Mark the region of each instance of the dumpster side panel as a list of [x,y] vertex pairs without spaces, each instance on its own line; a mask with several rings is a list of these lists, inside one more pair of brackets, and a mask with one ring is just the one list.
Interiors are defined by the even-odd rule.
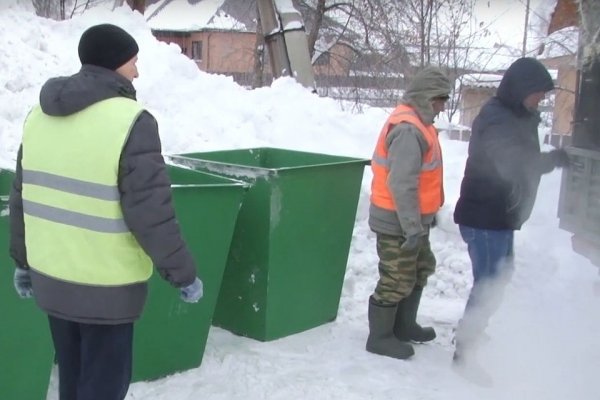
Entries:
[[271,340],[319,326],[336,318],[354,225],[364,166],[358,163],[320,166],[317,173],[309,168],[283,171],[277,185],[273,185],[270,242],[270,270],[268,292],[269,297],[265,340]]
[[267,239],[270,230],[269,223],[270,208],[269,204],[271,177],[255,179],[252,187],[245,196],[238,217],[232,240],[227,263],[213,321],[214,325],[225,328],[239,335],[254,337],[265,336],[265,326],[269,264],[268,253],[269,243]]
[[204,285],[204,296],[197,304],[188,304],[179,299],[179,290],[172,287],[155,272],[149,283],[149,295],[145,310],[135,329],[133,381],[151,380],[180,371],[198,367],[201,363],[222,279],[232,234],[237,215],[244,192],[243,185],[199,188],[189,187],[173,187],[173,194],[175,209],[183,236],[198,266],[198,274]]
[[2,307],[2,326],[0,330],[0,398],[5,399],[45,399],[47,393],[54,352],[49,330],[47,317],[35,304],[34,299],[20,299],[16,293],[13,286],[14,261],[10,257],[8,252],[9,242],[8,196],[14,173],[6,170],[0,170],[0,285],[0,303]]

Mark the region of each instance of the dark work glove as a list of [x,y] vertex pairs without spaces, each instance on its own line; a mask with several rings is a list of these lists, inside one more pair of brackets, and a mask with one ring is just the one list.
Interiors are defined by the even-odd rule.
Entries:
[[567,167],[569,167],[570,163],[570,159],[569,156],[565,150],[561,148],[562,149],[558,149],[550,151],[549,154],[554,165],[554,167],[562,168]]
[[33,296],[33,292],[30,274],[29,275],[29,270],[17,267],[15,270],[13,281],[14,281],[14,286],[19,296],[24,299],[29,298]]
[[198,302],[203,295],[203,284],[201,280],[196,277],[193,283],[187,286],[180,289],[181,293],[181,299],[188,303],[194,303]]

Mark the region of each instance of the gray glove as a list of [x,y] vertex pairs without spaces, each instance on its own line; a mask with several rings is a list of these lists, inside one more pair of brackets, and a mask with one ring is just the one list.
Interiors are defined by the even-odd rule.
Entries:
[[203,283],[197,276],[193,283],[187,286],[180,289],[181,293],[180,298],[185,302],[190,303],[194,303],[198,302],[203,295]]
[[22,298],[29,298],[33,296],[33,292],[30,274],[29,275],[29,270],[17,267],[15,271],[13,280],[15,289],[16,289],[18,295]]
[[404,242],[400,247],[401,249],[408,250],[412,250],[418,247],[420,240],[420,239],[423,235],[422,233],[418,234],[406,236],[406,238]]

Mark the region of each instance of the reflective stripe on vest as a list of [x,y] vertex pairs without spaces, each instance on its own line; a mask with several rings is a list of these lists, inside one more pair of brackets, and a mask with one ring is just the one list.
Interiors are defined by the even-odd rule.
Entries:
[[431,214],[437,212],[443,203],[443,189],[442,185],[443,171],[441,150],[436,129],[433,125],[425,126],[419,118],[415,110],[407,105],[399,105],[388,118],[381,131],[374,152],[371,165],[373,176],[371,188],[371,202],[378,207],[390,210],[399,210],[387,185],[390,164],[386,142],[387,136],[393,127],[401,123],[409,123],[415,126],[422,134],[428,145],[428,149],[424,155],[418,184],[418,195],[421,214]]
[[24,126],[22,168],[23,188],[22,192],[28,262],[32,268],[48,276],[73,283],[103,286],[117,286],[146,281],[152,273],[152,262],[142,249],[125,223],[121,209],[118,185],[119,162],[122,150],[133,124],[143,110],[136,101],[124,98],[113,98],[95,104],[70,116],[56,117],[45,115],[38,106],[34,108],[27,118]]

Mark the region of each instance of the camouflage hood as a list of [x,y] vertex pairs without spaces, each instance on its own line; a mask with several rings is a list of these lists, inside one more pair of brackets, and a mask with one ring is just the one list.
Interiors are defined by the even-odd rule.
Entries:
[[452,90],[450,82],[446,75],[437,67],[430,66],[425,68],[415,75],[405,92],[402,99],[402,103],[409,105],[415,108],[424,123],[428,124],[432,124],[435,117],[431,103],[431,99],[442,96],[449,96]]

